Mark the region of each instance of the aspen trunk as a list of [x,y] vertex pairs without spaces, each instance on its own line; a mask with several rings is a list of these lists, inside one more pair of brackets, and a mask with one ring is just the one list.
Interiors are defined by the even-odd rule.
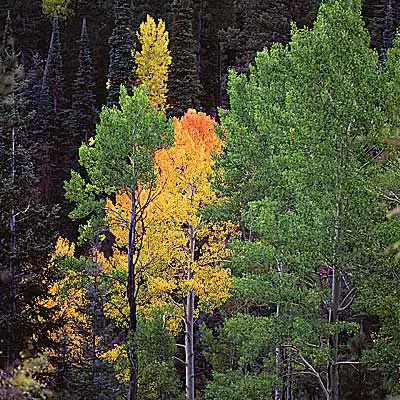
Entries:
[[131,201],[130,220],[128,234],[128,271],[127,294],[129,309],[129,335],[130,342],[128,342],[127,351],[130,371],[129,388],[128,400],[137,400],[138,374],[138,359],[135,340],[137,329],[137,319],[136,288],[134,265],[133,257],[136,250],[136,187],[132,185],[131,192]]
[[[188,292],[186,300],[185,321],[185,365],[186,387],[186,400],[195,400],[195,388],[194,361],[193,330],[194,320],[193,316],[194,312],[194,293],[191,288]],[[191,224],[189,227],[189,243],[191,255],[191,261],[194,262],[195,254],[195,229]],[[193,272],[191,268],[188,268],[188,274],[187,276],[188,280],[193,279]]]
[[186,319],[185,342],[185,356],[186,390],[186,400],[194,400],[194,358],[193,335],[193,319],[194,299],[194,295],[193,290],[189,290],[187,297],[186,304]]
[[[332,359],[329,366],[329,384],[328,391],[330,395],[329,400],[339,400],[339,370],[337,362],[338,362],[338,339],[339,341],[338,334],[336,334],[331,336],[331,345],[333,354]],[[332,300],[330,314],[330,323],[334,323],[338,322],[338,312],[340,303],[341,287],[341,274],[335,267],[333,271],[332,292]]]

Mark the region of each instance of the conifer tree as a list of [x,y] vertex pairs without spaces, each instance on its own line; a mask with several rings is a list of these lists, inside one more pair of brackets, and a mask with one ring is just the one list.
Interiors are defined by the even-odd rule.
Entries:
[[68,172],[74,163],[76,149],[70,139],[71,131],[71,113],[68,100],[65,94],[65,84],[62,51],[60,36],[59,20],[56,12],[53,19],[53,27],[49,49],[43,75],[40,104],[43,110],[43,137],[45,152],[41,174],[41,179],[42,197],[51,205],[60,204],[60,230],[67,235],[72,234],[72,227],[67,216],[67,204],[64,198],[63,184],[68,177]]
[[42,180],[43,196],[49,203],[54,203],[61,200],[59,193],[62,187],[60,178],[57,186],[57,176],[61,171],[64,163],[63,150],[68,142],[65,141],[63,135],[63,125],[65,121],[64,108],[66,104],[66,99],[64,93],[64,76],[58,16],[55,14],[53,20],[53,26],[47,59],[44,69],[41,92],[41,101],[43,105],[44,120],[43,135],[46,142],[46,147],[47,153],[43,161],[44,163]]
[[27,98],[29,110],[36,116],[29,121],[29,130],[31,133],[32,142],[38,146],[38,153],[39,159],[37,160],[40,166],[44,156],[45,154],[45,150],[47,143],[45,139],[45,135],[43,123],[46,109],[46,99],[42,96],[43,74],[44,69],[43,67],[44,61],[36,51],[32,57],[31,66],[26,73],[26,83],[24,92],[24,96]]
[[120,85],[124,85],[129,89],[132,85],[132,74],[133,64],[131,54],[133,47],[133,32],[132,25],[133,21],[131,3],[129,0],[114,0],[114,28],[109,39],[109,68],[107,86],[107,106],[118,105]]
[[79,65],[76,74],[73,87],[72,104],[72,121],[74,132],[74,144],[78,147],[84,141],[86,142],[94,133],[96,118],[96,112],[94,88],[95,84],[93,73],[93,68],[86,19],[84,17],[82,24],[82,29],[79,44],[80,49],[79,56]]
[[0,81],[7,74],[8,92],[0,97],[0,182],[0,245],[2,249],[0,255],[0,368],[10,367],[16,360],[20,351],[26,348],[29,343],[33,350],[43,344],[43,335],[46,330],[43,322],[45,317],[44,310],[36,301],[44,293],[50,278],[46,269],[47,257],[53,236],[52,222],[55,218],[55,210],[51,210],[40,204],[36,186],[37,182],[32,157],[35,150],[26,128],[31,117],[24,98],[24,82],[20,73],[21,69],[18,63],[18,56],[14,48],[9,18],[3,42],[8,44],[1,47],[1,59],[12,63],[12,68],[0,73]]
[[196,39],[193,27],[194,9],[193,0],[174,0],[172,8],[173,17],[171,33],[171,42],[172,64],[168,87],[170,103],[172,107],[172,111],[173,115],[182,116],[189,108],[200,109],[200,102],[201,86],[199,77],[200,71],[199,61],[196,55]]
[[58,16],[56,12],[53,19],[53,26],[50,44],[43,77],[42,90],[43,95],[47,96],[49,110],[50,110],[56,114],[61,111],[66,102],[64,91],[64,76],[62,55]]

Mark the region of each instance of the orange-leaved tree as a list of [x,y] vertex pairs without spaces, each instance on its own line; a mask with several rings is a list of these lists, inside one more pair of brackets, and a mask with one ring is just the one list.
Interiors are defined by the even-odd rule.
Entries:
[[[213,120],[205,114],[190,110],[180,119],[176,119],[174,125],[175,143],[172,147],[158,151],[155,155],[155,162],[159,171],[157,180],[158,194],[148,206],[143,227],[147,234],[143,236],[141,255],[141,268],[142,278],[145,283],[139,303],[142,315],[150,315],[153,308],[163,308],[171,329],[180,327],[177,322],[182,321],[185,335],[186,399],[194,400],[194,366],[193,333],[194,321],[200,311],[211,310],[221,305],[228,299],[232,282],[229,269],[223,268],[222,263],[231,254],[226,244],[233,232],[233,226],[227,223],[214,224],[203,222],[200,212],[203,207],[216,201],[207,178],[211,171],[213,153],[221,150],[222,144],[215,132]],[[115,210],[109,213],[110,222],[117,240],[126,236],[126,228],[118,222],[116,215],[129,213],[129,199],[127,194],[117,195],[115,206],[110,201],[108,207]],[[144,190],[140,195],[146,197]]]

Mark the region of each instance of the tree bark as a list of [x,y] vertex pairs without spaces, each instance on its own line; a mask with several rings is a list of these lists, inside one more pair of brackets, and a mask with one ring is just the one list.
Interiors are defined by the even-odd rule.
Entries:
[[[329,366],[329,385],[328,390],[330,394],[330,400],[339,400],[339,367],[337,363],[338,361],[338,334],[331,335],[331,347],[333,352],[332,359]],[[338,312],[340,303],[341,289],[341,275],[340,271],[335,267],[333,271],[332,290],[332,300],[330,314],[330,323],[334,323],[338,322]]]
[[129,337],[127,349],[130,370],[129,389],[128,400],[137,400],[138,374],[138,359],[136,347],[137,319],[136,288],[134,265],[133,257],[136,250],[136,185],[132,185],[131,190],[131,201],[130,220],[128,234],[128,271],[127,294],[129,309],[129,324],[128,337]]
[[[16,282],[17,268],[16,262],[17,254],[17,246],[16,223],[15,200],[13,195],[10,213],[10,248],[11,252],[9,268],[10,272],[11,287],[10,288],[10,314],[11,322],[10,326],[12,331],[15,327],[17,311],[17,280]],[[16,134],[14,126],[12,129],[12,142],[11,173],[11,179],[12,185],[14,188],[16,176]],[[8,344],[7,367],[10,367],[16,357],[15,350],[12,342],[13,332],[10,333]]]
[[[189,289],[187,295],[186,301],[185,318],[185,365],[186,387],[186,400],[194,400],[195,396],[194,355],[193,337],[194,313],[194,293],[192,289]],[[191,255],[191,261],[194,262],[195,256],[195,230],[193,226],[189,224],[189,244]],[[189,267],[187,276],[188,280],[193,279],[193,270]]]

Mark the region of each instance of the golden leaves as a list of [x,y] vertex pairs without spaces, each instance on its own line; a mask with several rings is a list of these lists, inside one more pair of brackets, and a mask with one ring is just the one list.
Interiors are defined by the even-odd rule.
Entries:
[[166,110],[166,100],[168,72],[172,60],[168,48],[169,39],[168,38],[168,33],[165,29],[165,23],[159,18],[157,25],[153,18],[148,15],[146,21],[140,24],[140,31],[136,34],[141,45],[141,51],[132,52],[138,67],[136,71],[139,81],[147,86],[149,91],[149,98],[158,110]]
[[74,243],[70,243],[67,239],[60,237],[59,237],[56,242],[54,253],[52,254],[52,258],[53,260],[60,257],[65,256],[73,256],[74,254],[75,248],[75,244]]

